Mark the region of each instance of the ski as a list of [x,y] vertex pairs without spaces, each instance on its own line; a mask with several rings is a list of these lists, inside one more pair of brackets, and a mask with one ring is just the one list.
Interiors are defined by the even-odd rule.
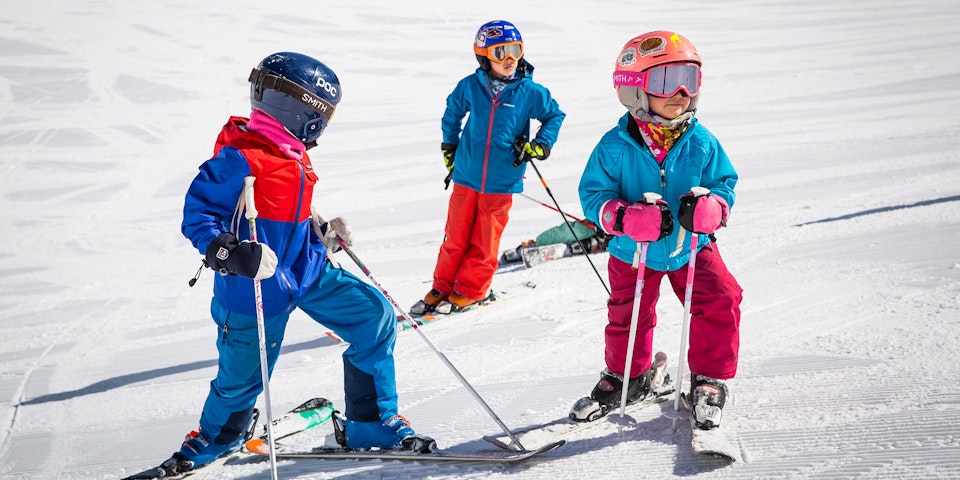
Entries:
[[[566,439],[577,434],[602,424],[617,422],[611,417],[618,417],[619,409],[593,420],[582,422],[572,420],[568,416],[546,423],[512,431],[523,442],[534,445],[544,443],[548,444]],[[641,411],[651,406],[659,404],[671,399],[675,390],[672,384],[665,384],[637,402],[628,404],[625,410],[625,415],[631,415]],[[504,450],[516,451],[516,447],[510,446],[509,439],[502,436],[487,436],[481,437],[486,441]]]
[[510,286],[503,290],[490,290],[488,296],[481,300],[466,307],[456,308],[449,302],[444,300],[434,308],[427,307],[423,301],[418,301],[406,315],[411,318],[416,325],[412,326],[402,316],[398,316],[398,330],[409,330],[438,321],[442,319],[467,313],[492,305],[498,304],[511,295],[507,293],[520,286],[532,289],[538,287],[535,281],[525,281]]
[[[446,301],[442,301],[433,311],[420,314],[409,312],[407,313],[416,324],[416,326],[420,326],[435,322],[444,318],[469,312],[485,307],[491,304],[502,300],[507,294],[502,291],[491,291],[486,298],[466,307],[455,309],[452,304]],[[410,325],[401,315],[398,319],[398,327],[402,330],[409,330],[416,327]]]
[[563,258],[567,256],[568,246],[564,243],[559,243],[550,245],[529,247],[520,249],[520,255],[525,268],[532,268],[545,262]]
[[[322,424],[330,419],[334,411],[334,406],[328,399],[318,397],[309,400],[273,420],[271,425],[275,439],[286,438],[313,428]],[[156,479],[175,480],[182,479],[213,470],[250,456],[249,450],[241,449],[221,457],[197,468],[182,472],[178,472],[174,465],[165,466],[170,460],[160,465],[123,478],[123,480],[149,480]],[[254,440],[267,441],[266,424],[260,427],[263,433],[255,436]],[[257,428],[255,425],[251,432],[252,436],[256,435]]]
[[[322,397],[313,398],[273,420],[272,425],[274,440],[280,440],[316,427],[324,423],[330,419],[335,410],[333,403]],[[255,437],[263,440],[267,440],[266,424],[263,424],[261,433]]]
[[[591,397],[583,397],[576,402],[567,417],[513,432],[520,436],[520,440],[529,444],[537,444],[568,437],[603,423],[617,422],[610,418],[608,422],[603,420],[610,415],[619,415],[619,408],[609,410]],[[650,379],[651,387],[647,395],[640,399],[628,403],[624,409],[624,414],[631,414],[670,399],[676,388],[667,372],[668,361],[665,353],[659,351],[654,357]],[[516,450],[515,442],[508,443],[504,437],[483,436],[484,440],[503,449]]]
[[587,253],[593,254],[606,251],[606,247],[609,237],[605,235],[595,235],[579,240],[543,245],[539,245],[533,240],[526,241],[514,249],[504,251],[499,258],[498,271],[502,270],[507,271],[507,267],[518,268],[521,263],[524,269],[532,268],[545,262],[584,254],[584,248]]
[[122,480],[155,480],[159,479],[166,480],[178,480],[198,475],[215,470],[227,464],[235,462],[246,455],[239,452],[234,452],[230,454],[216,459],[200,467],[183,472],[178,472],[169,470],[162,465],[148,469],[143,471],[123,478]]
[[[558,440],[542,446],[534,450],[520,451],[497,451],[470,453],[458,453],[443,451],[431,453],[419,453],[414,451],[392,450],[366,450],[317,448],[309,451],[298,451],[286,446],[278,446],[275,456],[280,459],[373,460],[392,460],[422,462],[453,462],[476,463],[515,463],[523,461],[559,447],[565,444],[566,440]],[[262,451],[259,455],[268,455],[268,452]]]
[[[697,427],[692,413],[690,413],[690,422],[692,434],[691,441],[691,448],[694,453],[704,455],[720,458],[732,463],[743,461],[739,451],[728,438],[729,426],[730,420],[722,421],[718,427],[712,429],[706,430]],[[681,400],[685,408],[690,412],[691,408],[686,394],[681,394]]]

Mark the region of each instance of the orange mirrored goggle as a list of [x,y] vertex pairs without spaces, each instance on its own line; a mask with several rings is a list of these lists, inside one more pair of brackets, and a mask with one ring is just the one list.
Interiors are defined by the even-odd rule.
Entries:
[[514,42],[504,43],[490,46],[486,48],[486,57],[490,60],[497,63],[503,63],[508,57],[518,61],[523,57],[523,42],[518,41]]

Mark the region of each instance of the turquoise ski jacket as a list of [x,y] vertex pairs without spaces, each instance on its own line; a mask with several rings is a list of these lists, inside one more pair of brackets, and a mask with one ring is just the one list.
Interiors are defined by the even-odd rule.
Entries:
[[[660,165],[647,146],[638,143],[627,128],[637,130],[632,116],[628,113],[619,119],[618,125],[603,136],[590,155],[580,180],[579,193],[584,215],[593,222],[601,226],[599,217],[604,204],[610,200],[621,199],[631,204],[642,200],[645,192],[659,193],[667,203],[674,218],[675,229],[672,234],[648,246],[646,267],[660,271],[673,271],[684,267],[689,259],[691,234],[681,229],[677,216],[680,197],[689,192],[692,187],[701,186],[709,189],[710,193],[723,197],[732,209],[735,199],[734,188],[738,179],[738,175],[717,139],[694,118]],[[627,263],[632,263],[637,244],[627,234],[613,237],[608,246],[610,254]],[[699,235],[697,252],[711,241],[709,235]]]
[[516,158],[514,144],[518,136],[530,136],[530,119],[537,119],[542,125],[533,139],[552,148],[557,140],[560,127],[565,116],[547,89],[532,80],[533,67],[524,60],[517,70],[518,79],[508,84],[495,95],[488,74],[479,68],[471,75],[462,79],[447,98],[445,111],[441,121],[443,143],[457,145],[452,181],[482,193],[518,193],[523,191],[522,179],[526,169],[526,163],[514,168]]

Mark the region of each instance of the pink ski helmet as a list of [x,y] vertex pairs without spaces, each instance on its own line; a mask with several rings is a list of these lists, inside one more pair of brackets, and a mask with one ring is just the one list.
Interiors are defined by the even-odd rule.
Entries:
[[[631,39],[620,50],[613,75],[613,81],[619,100],[631,112],[648,112],[649,108],[648,94],[660,96],[672,96],[678,91],[684,91],[691,99],[690,105],[687,111],[694,111],[699,97],[700,76],[699,68],[702,64],[700,56],[692,42],[680,34],[670,31],[655,31],[642,34]],[[678,71],[676,76],[658,77],[654,81],[646,74],[651,68],[668,64],[686,66],[685,71]],[[651,88],[657,89],[659,93],[652,93]]]

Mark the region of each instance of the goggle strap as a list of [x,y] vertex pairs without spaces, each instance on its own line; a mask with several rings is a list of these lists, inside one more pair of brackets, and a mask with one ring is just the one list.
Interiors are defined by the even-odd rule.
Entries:
[[329,122],[335,111],[335,106],[327,101],[292,81],[283,77],[259,68],[253,68],[247,81],[254,84],[254,98],[259,102],[262,98],[263,90],[271,90],[286,94],[312,109],[317,113],[321,115]]

